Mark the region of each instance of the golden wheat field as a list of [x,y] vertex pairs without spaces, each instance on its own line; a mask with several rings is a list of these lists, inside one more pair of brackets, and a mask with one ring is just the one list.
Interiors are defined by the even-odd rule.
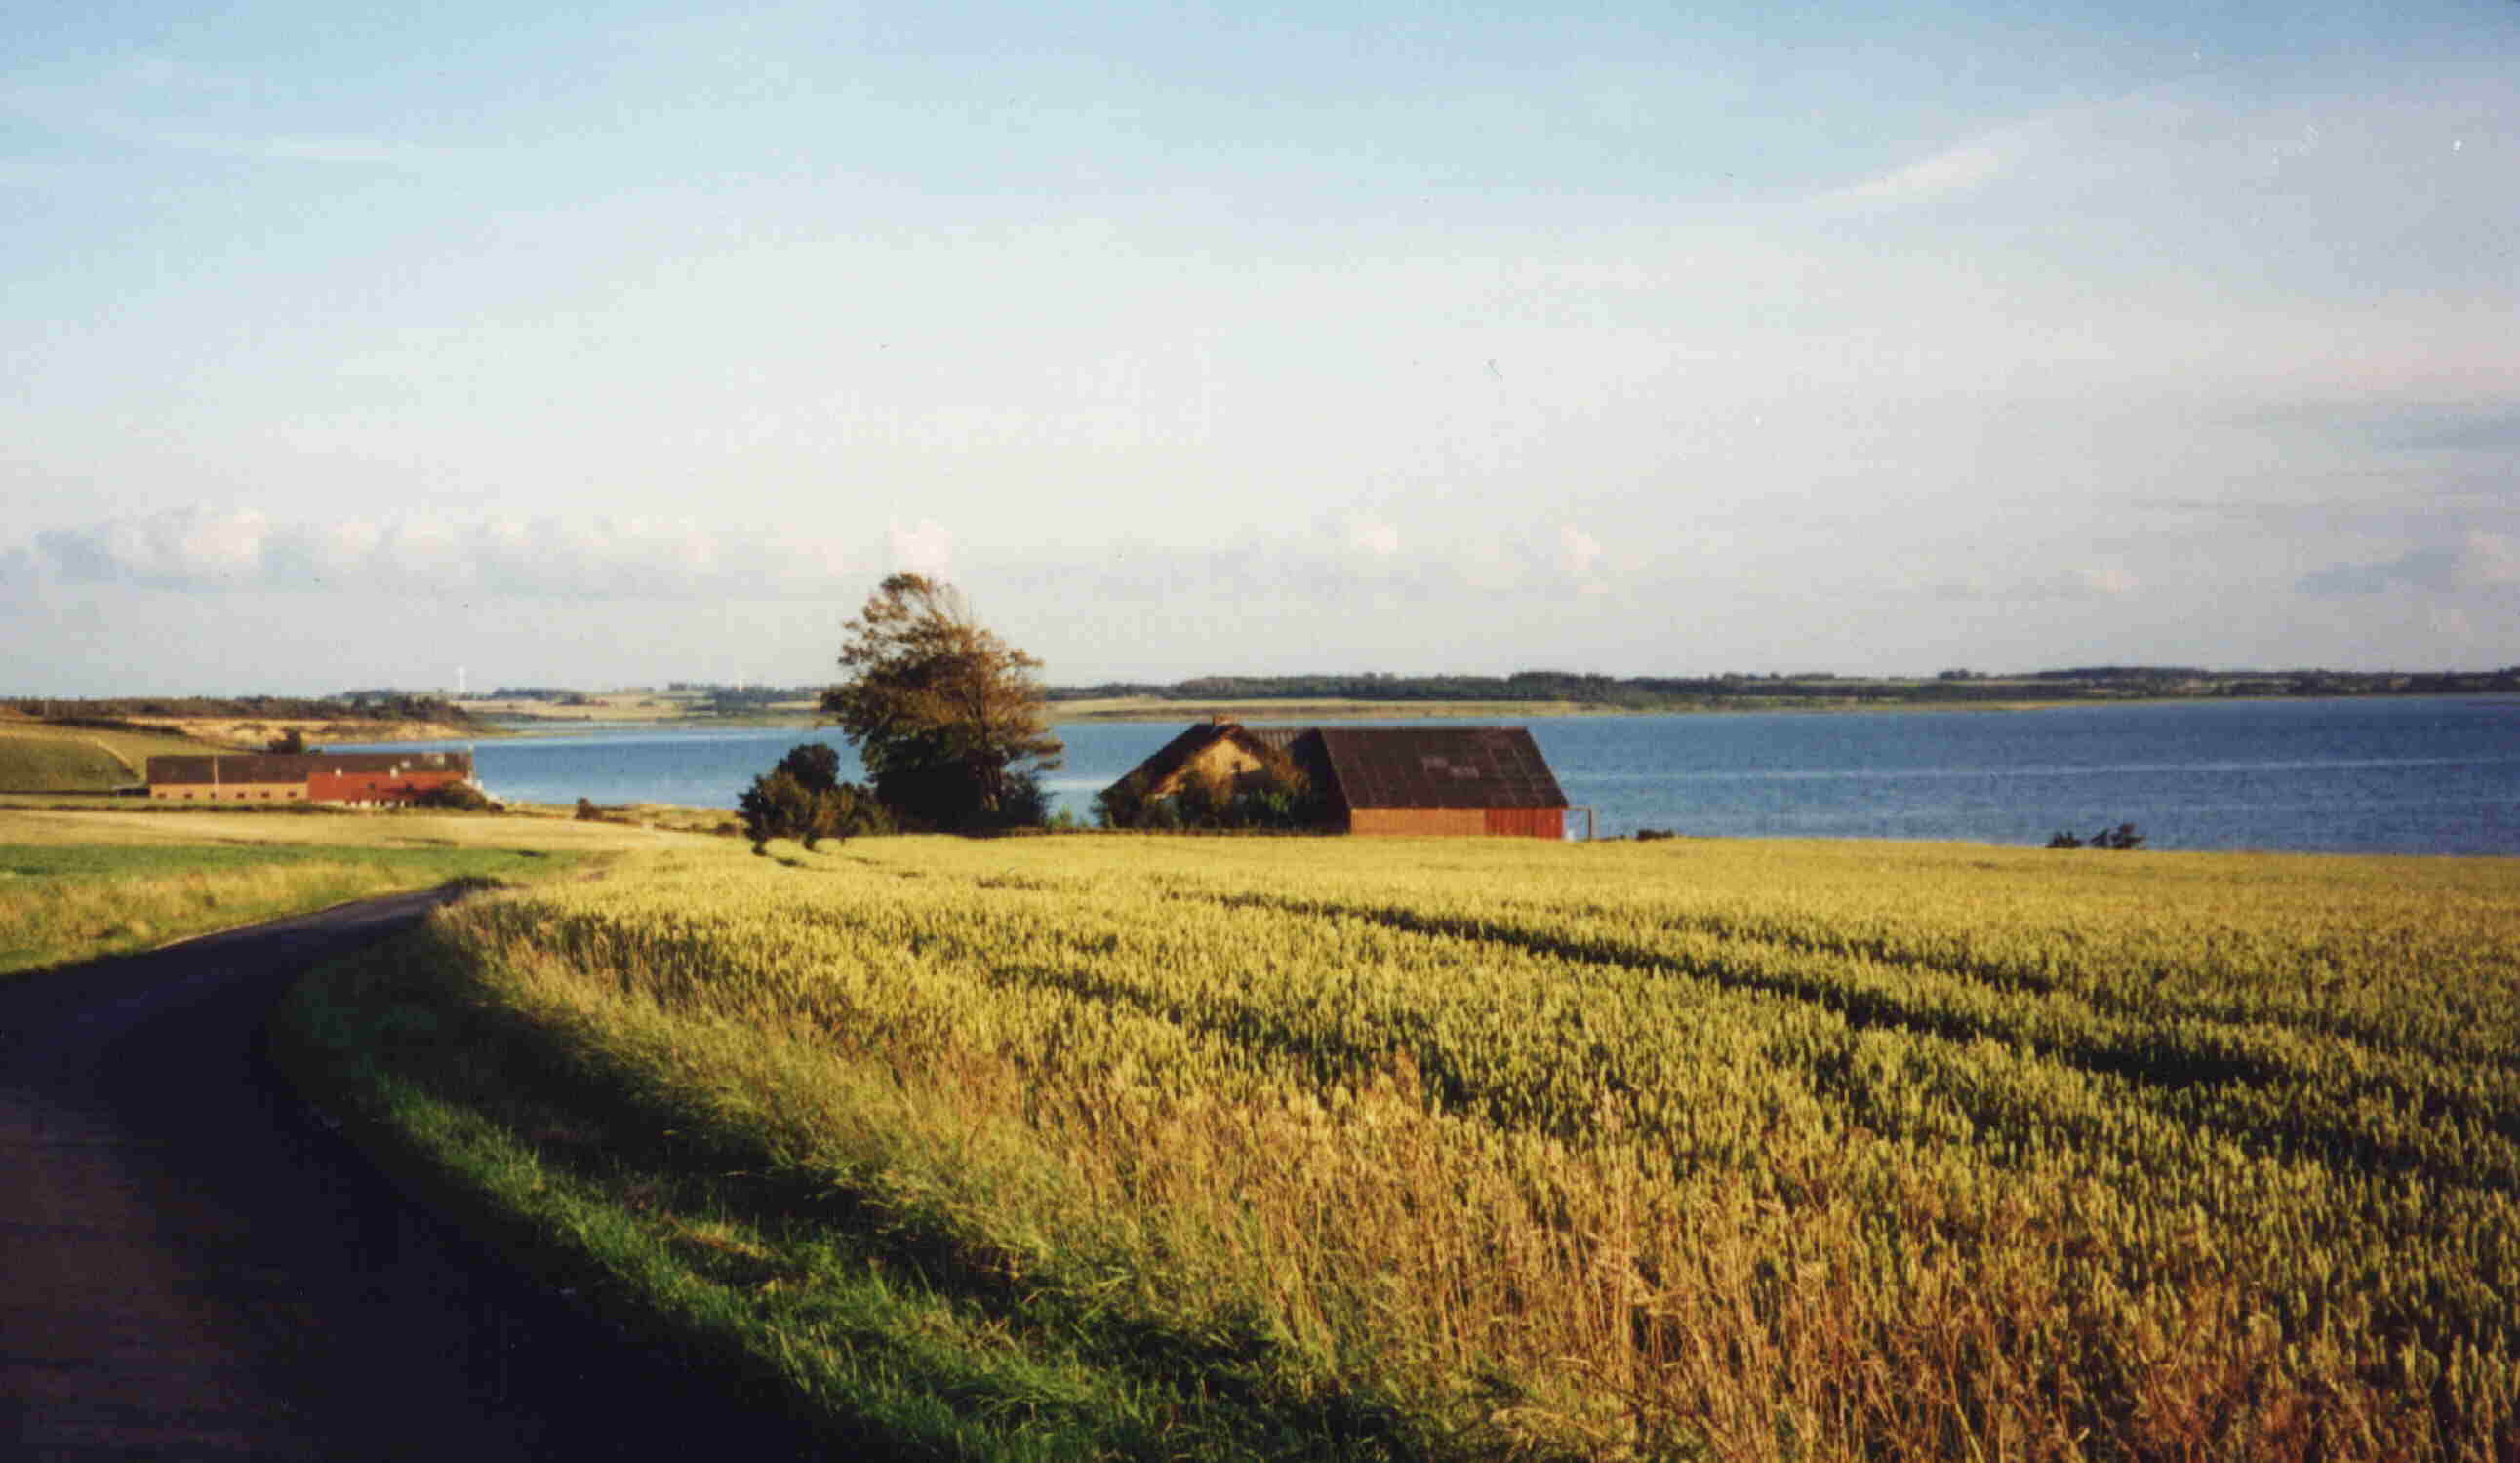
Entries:
[[991,841],[872,839],[776,861],[713,846],[670,853],[644,872],[488,897],[440,916],[437,955],[507,1006],[587,1044],[609,1043],[869,1205],[945,1212],[968,1263],[1016,1292],[1064,1284],[1164,1335],[1256,1326],[1303,1385],[1403,1397],[1445,1435],[1483,1450],[1768,1458],[2434,1458],[2512,1456],[2520,1428],[2520,863],[1740,841],[1636,844],[1063,837]]

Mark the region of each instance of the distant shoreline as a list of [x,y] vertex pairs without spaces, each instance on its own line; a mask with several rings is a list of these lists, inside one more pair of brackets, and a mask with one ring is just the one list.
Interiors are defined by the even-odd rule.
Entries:
[[[1762,701],[1757,703],[1685,704],[1632,708],[1568,702],[1423,701],[1372,701],[1293,699],[1181,702],[1050,702],[1048,720],[1053,724],[1154,724],[1206,722],[1216,717],[1252,722],[1352,722],[1421,719],[1516,721],[1572,718],[1791,712],[1821,714],[1913,710],[1954,711],[2029,711],[2084,704],[2070,701],[1947,703]],[[608,731],[739,729],[790,727],[801,731],[831,725],[810,714],[801,713],[685,717],[610,718],[602,715],[502,718],[492,734],[530,737]],[[2163,701],[2200,698],[2163,697]]]
[[[1218,718],[1253,723],[1402,721],[1427,719],[1509,722],[1667,715],[1932,713],[2025,713],[2109,705],[2164,705],[2257,701],[2398,699],[2369,695],[2272,694],[2239,697],[2189,693],[1973,700],[1794,696],[1720,697],[1631,707],[1572,701],[1408,700],[1375,701],[1347,698],[1160,700],[1153,698],[1102,698],[1049,702],[1047,719],[1053,724],[1193,724]],[[532,737],[610,731],[792,728],[804,732],[831,725],[802,705],[749,714],[715,716],[607,716],[599,706],[575,715],[500,715],[494,734]],[[2435,693],[2520,704],[2520,693],[2467,691]]]
[[[2520,699],[2520,666],[2482,672],[2220,671],[2178,667],[2094,666],[2016,675],[1953,670],[1930,677],[1873,677],[1822,674],[1624,678],[1537,670],[1507,677],[1351,675],[1212,676],[1166,684],[1122,682],[1048,687],[1047,718],[1054,723],[1190,723],[1219,718],[1257,722],[1355,722],[1431,719],[1516,722],[1565,718],[1748,713],[1842,714],[1892,711],[2038,711],[2087,705],[2467,696]],[[513,734],[549,734],[608,726],[759,728],[815,726],[824,688],[813,686],[700,686],[679,683],[663,690],[637,688],[593,692],[553,689],[464,701],[461,709]]]
[[[1150,703],[1053,702],[1052,723],[1201,722],[1217,716],[1249,721],[1348,721],[1490,718],[1504,720],[1791,712],[1821,714],[1916,710],[1949,711],[2027,711],[2092,703],[2068,701],[1969,702],[1830,701],[1778,698],[1627,707],[1577,702],[1237,700]],[[2207,699],[2194,697],[2161,697],[2162,701]]]
[[[1047,719],[1055,724],[1192,724],[1220,718],[1252,723],[1349,723],[1425,720],[1476,720],[1504,723],[1580,718],[1758,714],[1838,715],[1892,712],[2033,712],[2104,705],[2165,705],[2253,701],[2365,700],[2441,696],[2520,705],[2520,691],[2460,687],[2360,692],[2326,688],[2231,694],[2182,687],[2150,695],[2131,688],[2083,695],[1997,697],[1825,693],[1700,694],[1633,705],[1570,699],[1373,699],[1332,696],[1179,698],[1145,696],[1083,697],[1047,702]],[[290,721],[315,745],[376,745],[527,738],[646,730],[682,731],[791,728],[803,732],[830,726],[811,701],[782,701],[740,712],[694,714],[692,702],[631,695],[592,696],[571,707],[532,702],[464,703],[470,725],[414,721]],[[124,724],[211,749],[256,750],[284,723],[278,719],[133,717]],[[48,727],[41,720],[11,718],[8,723],[25,732]],[[80,729],[62,724],[66,735]]]

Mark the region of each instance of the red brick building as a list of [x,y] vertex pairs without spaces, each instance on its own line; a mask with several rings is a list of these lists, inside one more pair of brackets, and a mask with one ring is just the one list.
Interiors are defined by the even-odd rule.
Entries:
[[147,771],[152,800],[213,803],[323,802],[356,804],[411,803],[432,789],[472,780],[472,754],[451,752],[314,753],[297,754],[255,753],[155,756],[148,759]]

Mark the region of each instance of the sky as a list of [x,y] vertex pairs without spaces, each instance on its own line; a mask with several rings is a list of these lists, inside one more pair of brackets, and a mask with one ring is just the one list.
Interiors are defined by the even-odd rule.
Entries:
[[2240,4],[1600,5],[675,5],[0,4],[0,696],[831,681],[846,622],[887,573],[944,577],[1056,684],[1312,671],[1929,674],[2089,664],[2481,670],[2520,663],[2520,13],[2513,0]]

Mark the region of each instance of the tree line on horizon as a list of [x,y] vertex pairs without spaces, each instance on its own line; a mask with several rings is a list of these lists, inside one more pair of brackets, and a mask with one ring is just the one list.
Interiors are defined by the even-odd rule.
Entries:
[[2093,666],[1993,675],[1965,670],[1946,670],[1930,680],[1815,673],[1721,674],[1703,677],[1631,677],[1536,670],[1502,676],[1450,675],[1403,676],[1382,673],[1200,677],[1173,683],[1113,682],[1047,689],[1052,702],[1104,699],[1207,700],[1323,699],[1391,702],[1433,701],[1568,702],[1625,709],[1724,700],[1789,698],[1844,700],[1953,701],[2104,698],[2181,694],[2238,696],[2416,694],[2520,692],[2520,665],[2488,672],[2368,672],[2318,670],[2213,670],[2182,667]]
[[277,721],[421,721],[464,726],[477,719],[451,700],[437,693],[373,689],[348,691],[333,697],[293,697],[254,694],[240,696],[16,697],[0,699],[0,706],[35,719],[70,725],[112,725],[139,717],[202,720],[219,719]]
[[[2351,671],[2315,668],[2216,670],[2174,666],[2101,665],[2001,674],[1955,668],[1925,679],[1813,672],[1621,678],[1566,671],[1529,670],[1504,676],[1315,673],[1269,676],[1213,675],[1168,683],[1125,681],[1039,687],[1049,704],[1106,699],[1180,701],[1296,699],[1405,703],[1445,701],[1557,702],[1626,710],[1776,700],[1958,702],[2024,699],[2099,699],[2178,695],[2247,697],[2520,693],[2520,665],[2486,671]],[[382,688],[352,689],[330,697],[233,696],[0,697],[0,706],[24,716],[67,724],[95,725],[133,717],[415,721],[470,726],[480,719],[440,692]],[[675,681],[673,691],[705,693],[709,712],[753,715],[781,703],[820,702],[828,685],[738,687]],[[587,704],[582,688],[502,687],[493,697]]]

